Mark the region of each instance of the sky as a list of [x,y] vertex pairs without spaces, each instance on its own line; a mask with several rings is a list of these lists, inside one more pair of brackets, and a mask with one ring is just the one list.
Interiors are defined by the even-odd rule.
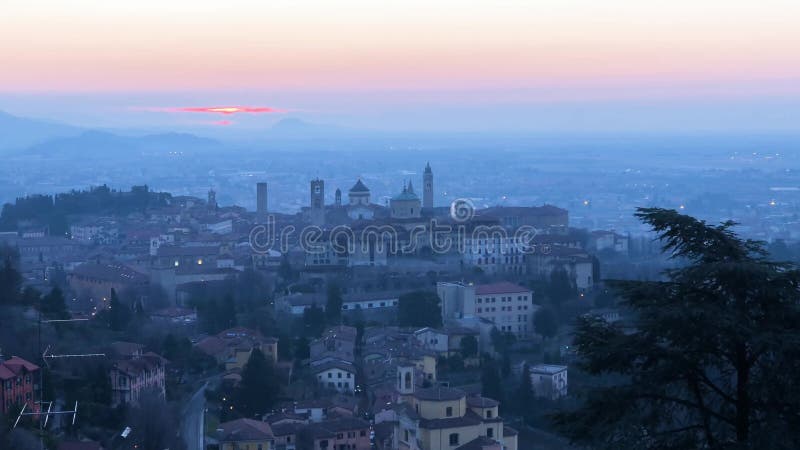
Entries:
[[[78,124],[117,127],[263,127],[285,117],[363,128],[408,130],[677,129],[685,128],[791,130],[800,118],[800,2],[793,0],[589,0],[463,1],[155,0],[0,0],[0,110]],[[226,112],[217,108],[238,106],[258,109]]]

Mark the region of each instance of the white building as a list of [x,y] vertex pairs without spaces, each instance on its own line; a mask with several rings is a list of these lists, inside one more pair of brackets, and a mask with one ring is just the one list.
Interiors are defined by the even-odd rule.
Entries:
[[355,389],[356,369],[353,364],[343,360],[337,360],[311,367],[319,385],[324,388],[342,393],[352,393]]
[[532,319],[535,312],[539,307],[533,303],[533,294],[530,289],[508,282],[500,282],[491,284],[475,286],[475,316],[489,320],[495,324],[498,330],[514,334],[519,338],[525,338],[533,333]]
[[500,331],[512,333],[521,338],[529,337],[534,332],[532,323],[533,315],[539,307],[533,303],[533,294],[530,289],[508,282],[501,282],[485,285],[476,285],[461,283],[437,283],[437,292],[441,300],[442,316],[445,322],[470,318],[484,319],[493,323]]
[[560,365],[540,364],[529,368],[533,389],[535,394],[540,397],[550,398],[554,400],[566,396],[568,392],[568,387],[567,366]]

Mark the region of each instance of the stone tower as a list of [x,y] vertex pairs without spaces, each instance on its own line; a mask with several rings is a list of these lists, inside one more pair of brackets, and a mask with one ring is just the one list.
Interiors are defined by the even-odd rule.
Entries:
[[262,224],[266,222],[268,202],[267,182],[258,182],[257,185],[256,214],[257,222]]
[[322,226],[325,222],[324,184],[324,181],[320,179],[315,179],[310,181],[310,221],[315,225]]
[[335,192],[335,206],[340,207],[338,206],[342,206],[342,194],[340,189],[338,187]]
[[423,180],[423,209],[430,211],[433,207],[433,174],[429,163],[427,163],[424,171]]
[[414,371],[415,369],[413,365],[397,365],[397,377],[396,390],[401,395],[410,395],[414,393],[415,382],[414,377]]
[[212,189],[211,188],[208,192],[207,203],[208,209],[213,210],[217,210],[216,192]]

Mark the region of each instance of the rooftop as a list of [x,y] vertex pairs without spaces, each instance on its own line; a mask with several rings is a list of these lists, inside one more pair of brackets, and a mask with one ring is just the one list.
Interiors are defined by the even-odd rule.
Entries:
[[219,441],[224,442],[249,441],[268,440],[274,438],[272,430],[268,423],[250,419],[244,418],[220,424],[221,436]]
[[508,294],[517,293],[530,293],[531,289],[509,282],[499,282],[490,284],[478,285],[475,288],[476,295]]
[[560,365],[541,364],[530,367],[530,373],[544,374],[548,374],[550,375],[565,371],[568,369],[567,366]]
[[369,190],[361,180],[360,177],[355,184],[349,191],[351,193],[367,193],[371,192]]
[[429,388],[422,388],[415,391],[414,395],[417,399],[435,401],[447,401],[460,399],[466,396],[465,392],[459,389],[439,386]]
[[0,362],[0,379],[5,380],[12,379],[25,373],[32,372],[38,370],[38,366],[26,360],[13,355],[10,359]]

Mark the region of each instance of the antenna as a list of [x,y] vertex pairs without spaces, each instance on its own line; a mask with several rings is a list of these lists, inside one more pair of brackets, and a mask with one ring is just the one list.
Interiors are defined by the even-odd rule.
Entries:
[[[39,394],[40,400],[35,403],[40,405],[38,412],[33,407],[31,412],[26,412],[28,405],[27,401],[23,406],[12,428],[16,428],[23,416],[32,416],[34,415],[39,417],[40,439],[40,448],[44,450],[43,432],[51,416],[62,415],[72,415],[72,425],[74,425],[77,417],[78,405],[77,400],[72,410],[61,410],[53,411],[54,401],[44,401],[42,398],[44,391],[44,367],[49,367],[48,359],[57,359],[106,356],[102,353],[76,354],[59,354],[57,355],[49,354],[50,348],[50,344],[42,352],[42,324],[76,322],[87,322],[89,318],[51,319],[42,319],[41,304],[38,313],[38,347],[42,357],[42,365],[39,369]],[[46,414],[42,412],[44,403],[48,405]]]

